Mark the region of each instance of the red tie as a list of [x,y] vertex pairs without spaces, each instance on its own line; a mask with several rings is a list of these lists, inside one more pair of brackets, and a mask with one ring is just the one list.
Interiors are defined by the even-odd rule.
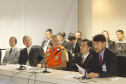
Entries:
[[102,71],[102,66],[103,62],[102,64],[102,58],[100,54],[99,64],[100,70],[101,73]]
[[84,60],[83,62],[84,58],[83,56],[81,62],[81,67],[82,67]]

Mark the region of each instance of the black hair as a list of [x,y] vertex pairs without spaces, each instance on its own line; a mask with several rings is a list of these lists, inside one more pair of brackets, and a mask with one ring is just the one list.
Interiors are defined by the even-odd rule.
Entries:
[[52,34],[52,29],[47,29],[46,32],[50,32],[51,36]]
[[61,35],[62,35],[65,40],[66,35],[65,32],[60,32],[56,34]]
[[84,39],[80,42],[87,42],[88,47],[92,47],[92,41],[91,41],[87,39]]
[[93,38],[93,41],[100,42],[106,42],[105,36],[102,34],[97,34],[99,35],[95,35]]
[[70,40],[76,40],[76,38],[75,34],[71,33],[68,35],[68,40],[72,41]]

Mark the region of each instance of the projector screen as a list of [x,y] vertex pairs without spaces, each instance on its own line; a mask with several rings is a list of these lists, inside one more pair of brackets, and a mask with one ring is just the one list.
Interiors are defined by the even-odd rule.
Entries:
[[41,45],[43,39],[45,35],[45,31],[50,28],[53,32],[53,34],[64,31],[66,34],[67,35],[70,33],[75,33],[78,29],[78,0],[0,0],[0,34],[1,38],[0,43],[0,48],[5,48],[10,47],[9,44],[9,39],[11,36],[15,36],[17,38],[18,42],[17,46],[20,48],[25,47],[23,44],[22,39],[24,35],[29,35],[32,39],[33,45]]

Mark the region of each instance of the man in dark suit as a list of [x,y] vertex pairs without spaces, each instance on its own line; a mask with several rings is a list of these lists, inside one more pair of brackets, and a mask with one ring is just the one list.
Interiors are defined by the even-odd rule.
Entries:
[[106,44],[106,40],[103,34],[99,34],[95,36],[94,35],[93,40],[95,52],[93,52],[92,57],[93,57],[92,59],[92,63],[90,69],[86,72],[90,73],[86,75],[89,76],[91,78],[98,77],[102,77],[100,78],[105,77],[117,76],[118,75],[118,71],[117,62],[116,55],[110,50],[106,48],[105,49]]
[[58,35],[60,39],[60,42],[62,46],[69,50],[71,50],[70,42],[66,41],[65,39],[66,35],[65,32],[59,32]]
[[72,58],[72,70],[73,70],[76,63],[76,61],[75,54],[80,53],[80,46],[81,42],[77,40],[75,35],[72,33],[71,32],[68,36],[68,40],[69,40],[71,44],[70,43],[71,48]]
[[24,36],[23,38],[23,42],[26,47],[27,48],[22,49],[20,52],[19,64],[24,64],[25,65],[32,66],[36,67],[39,62],[43,59],[44,59],[44,52],[42,48],[40,46],[32,45],[32,39],[28,36]]
[[43,47],[45,54],[46,52],[46,50],[52,46],[51,40],[52,30],[51,29],[47,29],[45,33],[46,38],[47,39],[43,41],[41,47],[42,45],[42,49]]
[[73,54],[80,53],[80,46],[81,42],[77,40],[76,41],[76,36],[72,33],[71,32],[68,36],[68,40],[70,41],[71,45],[72,49],[71,47],[72,51],[73,56],[75,55]]
[[[92,56],[90,50],[91,52],[92,42],[87,39],[83,39],[81,42],[80,49],[81,53],[77,54],[75,54],[76,62],[76,63],[84,69],[89,69],[91,65],[91,60]],[[76,65],[75,67],[75,71],[78,71],[78,69]]]

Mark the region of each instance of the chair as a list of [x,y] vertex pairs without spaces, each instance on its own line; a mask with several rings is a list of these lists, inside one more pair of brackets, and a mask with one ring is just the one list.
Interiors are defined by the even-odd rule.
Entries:
[[114,51],[117,57],[118,66],[119,72],[120,77],[126,77],[126,66],[125,68],[126,64],[126,43],[116,43],[114,49]]
[[67,67],[62,69],[62,70],[71,71],[72,71],[72,54],[70,50],[66,49],[68,53],[69,62],[68,60],[67,65]]

